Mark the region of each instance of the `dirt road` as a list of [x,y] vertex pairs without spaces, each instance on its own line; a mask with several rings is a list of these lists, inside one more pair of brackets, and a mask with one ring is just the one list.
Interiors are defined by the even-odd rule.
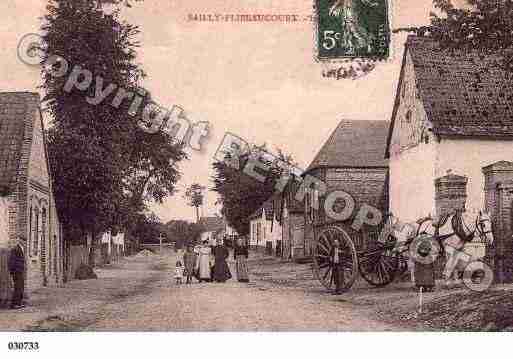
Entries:
[[108,268],[97,270],[100,279],[70,282],[65,288],[46,288],[32,295],[29,308],[14,312],[8,311],[0,312],[0,330],[45,330],[128,331],[333,331],[399,330],[403,328],[373,319],[372,310],[347,302],[341,297],[272,282],[260,276],[252,276],[250,284],[239,283],[233,279],[226,283],[198,283],[188,286],[175,284],[172,275],[175,256],[154,256],[143,258],[128,258]]

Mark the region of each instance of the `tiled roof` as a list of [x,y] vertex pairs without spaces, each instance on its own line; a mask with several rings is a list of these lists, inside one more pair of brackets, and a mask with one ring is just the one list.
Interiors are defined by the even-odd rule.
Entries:
[[406,45],[407,50],[411,54],[419,93],[429,119],[432,123],[434,132],[441,135],[483,136],[490,137],[513,137],[513,86],[506,74],[497,64],[500,60],[493,56],[481,57],[475,53],[460,52],[451,54],[448,50],[439,50],[437,42],[431,39],[414,36],[409,36]]
[[222,217],[212,216],[214,217],[201,217],[199,223],[199,224],[203,226],[205,232],[215,232],[224,228],[225,225]]
[[389,122],[385,121],[360,121],[342,120],[328,139],[305,172],[306,173],[321,167],[386,167],[388,164],[384,157],[387,137],[389,126]]
[[18,92],[16,93],[0,93],[0,195],[8,193],[13,190],[17,180],[18,170],[21,158],[22,146],[24,141],[26,121],[32,120],[33,116],[29,112],[29,103],[36,101],[39,105],[39,97],[38,93]]

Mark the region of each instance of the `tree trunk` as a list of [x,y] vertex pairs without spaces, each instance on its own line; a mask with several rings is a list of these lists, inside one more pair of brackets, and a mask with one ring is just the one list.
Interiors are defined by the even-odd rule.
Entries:
[[96,235],[94,231],[94,229],[91,233],[91,246],[89,254],[88,263],[88,265],[92,268],[94,268],[95,264],[95,260],[96,242]]
[[196,223],[199,223],[200,219],[199,212],[199,206],[194,207],[196,208]]

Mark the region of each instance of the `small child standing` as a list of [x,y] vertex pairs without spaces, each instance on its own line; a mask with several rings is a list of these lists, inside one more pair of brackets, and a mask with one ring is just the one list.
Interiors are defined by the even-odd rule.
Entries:
[[184,268],[181,262],[182,261],[177,261],[176,264],[175,270],[175,274],[176,284],[182,284],[183,276],[184,272]]

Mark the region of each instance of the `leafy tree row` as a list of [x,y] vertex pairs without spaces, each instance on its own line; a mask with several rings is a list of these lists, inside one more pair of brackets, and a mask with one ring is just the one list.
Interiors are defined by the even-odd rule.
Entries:
[[[120,19],[121,5],[131,6],[129,1],[59,0],[48,0],[42,31],[45,43],[43,62],[53,55],[61,56],[69,63],[69,70],[79,65],[93,74],[93,83],[85,90],[74,88],[64,89],[69,76],[58,76],[48,68],[42,68],[43,88],[46,95],[44,101],[52,120],[52,125],[48,131],[49,152],[56,202],[61,220],[68,234],[92,232],[95,236],[103,231],[113,228],[128,230],[141,221],[149,201],[161,202],[175,191],[175,184],[181,176],[177,164],[187,157],[183,148],[164,132],[152,134],[142,130],[138,124],[143,106],[151,101],[151,95],[141,89],[141,80],[147,75],[136,62],[139,28]],[[125,101],[118,107],[112,106],[115,91],[99,104],[91,104],[86,97],[93,97],[97,85],[97,78],[103,78],[103,88],[112,83],[124,91],[146,93],[136,116],[129,115],[130,101]],[[103,2],[110,2],[116,8],[112,14],[106,14],[101,7]]]
[[[283,173],[283,162],[293,164],[292,157],[279,150],[277,157],[268,159],[266,145],[259,146],[254,146],[239,152],[237,151],[226,153],[224,161],[218,161],[214,162],[213,191],[217,192],[222,207],[221,212],[225,217],[228,223],[241,235],[245,235],[249,234],[249,216],[255,212],[263,203],[273,195],[277,181]],[[245,173],[244,169],[249,161],[253,160],[257,158],[268,166],[268,170],[261,174],[266,178],[263,182]]]

